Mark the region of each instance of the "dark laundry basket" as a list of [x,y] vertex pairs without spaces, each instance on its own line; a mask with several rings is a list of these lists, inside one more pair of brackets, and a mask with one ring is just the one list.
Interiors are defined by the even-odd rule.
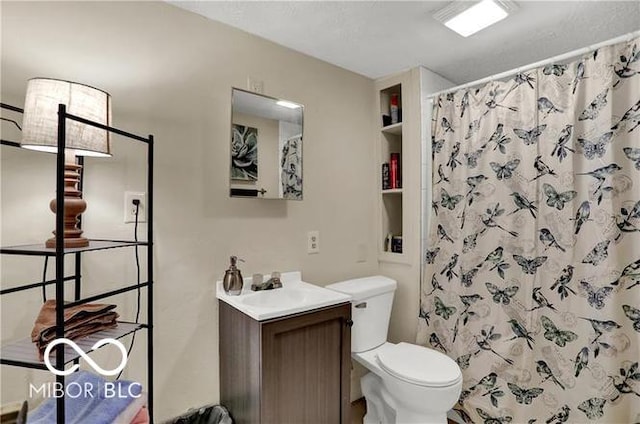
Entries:
[[184,414],[180,416],[164,422],[164,424],[232,424],[233,422],[228,410],[223,405],[212,405],[208,406],[204,406],[197,409],[191,409]]

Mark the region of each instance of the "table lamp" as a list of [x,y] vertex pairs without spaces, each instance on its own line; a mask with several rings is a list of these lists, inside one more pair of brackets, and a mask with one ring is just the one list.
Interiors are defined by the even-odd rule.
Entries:
[[[35,78],[28,81],[24,110],[21,147],[34,150],[57,153],[58,149],[58,104],[64,104],[68,114],[75,115],[111,127],[111,98],[109,94],[101,90],[82,84],[61,80],[45,78]],[[76,156],[110,157],[110,132],[71,120],[67,120],[66,125],[64,185],[64,248],[86,247],[90,242],[82,236],[82,230],[78,228],[79,215],[87,209],[80,190],[81,166],[76,163]],[[56,242],[55,237],[46,241],[46,248],[55,248]],[[50,209],[56,213],[56,198],[50,202]]]

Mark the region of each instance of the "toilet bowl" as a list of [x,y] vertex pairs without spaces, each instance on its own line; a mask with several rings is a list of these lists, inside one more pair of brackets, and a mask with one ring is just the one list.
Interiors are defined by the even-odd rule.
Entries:
[[371,372],[361,379],[362,392],[367,404],[367,413],[364,419],[364,424],[395,423],[404,423],[439,424],[446,423],[446,413],[457,403],[462,387],[462,374],[456,362],[440,352],[424,347],[408,343],[389,344],[387,337],[392,302],[396,284],[394,280],[381,276],[376,276],[340,282],[325,287],[329,289],[348,294],[352,297],[352,357]]

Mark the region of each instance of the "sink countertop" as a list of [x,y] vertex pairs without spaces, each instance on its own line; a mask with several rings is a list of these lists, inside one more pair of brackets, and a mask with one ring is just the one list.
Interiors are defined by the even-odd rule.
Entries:
[[[222,281],[218,281],[216,285],[216,297],[254,319],[260,321],[281,317],[350,301],[351,296],[301,281],[301,272],[285,272],[281,274],[282,288],[263,291],[251,291],[252,278],[244,278],[243,290],[239,296],[230,296],[224,292]],[[264,274],[265,281],[270,278],[270,274]]]

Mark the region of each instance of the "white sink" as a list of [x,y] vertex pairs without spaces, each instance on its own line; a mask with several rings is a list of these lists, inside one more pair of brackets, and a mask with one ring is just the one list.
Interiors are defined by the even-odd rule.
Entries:
[[250,290],[251,278],[245,278],[242,293],[237,296],[230,296],[224,292],[221,280],[217,284],[217,298],[259,321],[270,319],[307,311],[350,301],[350,296],[301,281],[301,272],[288,272],[281,274],[282,288],[255,292]]
[[310,294],[308,290],[288,287],[287,288],[283,287],[284,288],[258,292],[250,294],[245,294],[239,301],[246,305],[259,307],[270,308],[286,307],[308,301]]

